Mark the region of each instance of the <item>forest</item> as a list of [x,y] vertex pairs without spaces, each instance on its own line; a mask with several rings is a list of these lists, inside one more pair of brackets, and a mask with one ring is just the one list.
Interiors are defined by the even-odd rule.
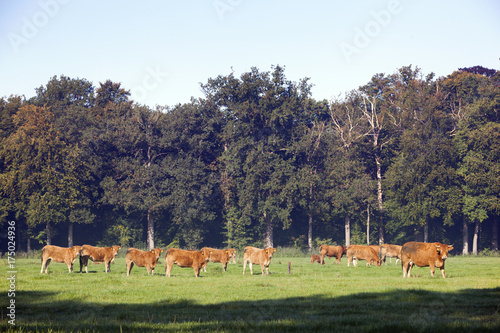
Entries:
[[254,68],[238,77],[233,73],[218,76],[200,84],[204,96],[184,104],[151,107],[134,102],[127,88],[111,80],[94,85],[86,79],[55,76],[35,90],[34,97],[11,95],[0,98],[0,223],[3,231],[9,221],[15,221],[18,250],[31,252],[48,244],[63,246],[78,244],[134,246],[138,248],[177,247],[194,249],[204,246],[242,248],[247,245],[295,247],[305,251],[314,250],[323,243],[340,245],[389,243],[398,244],[414,240],[454,244],[456,254],[498,250],[500,203],[500,71],[479,66],[458,69],[445,77],[437,77],[411,65],[399,68],[392,74],[376,74],[365,85],[329,101],[312,99],[310,78],[304,78],[297,82],[287,79],[284,66],[274,65],[267,72]]

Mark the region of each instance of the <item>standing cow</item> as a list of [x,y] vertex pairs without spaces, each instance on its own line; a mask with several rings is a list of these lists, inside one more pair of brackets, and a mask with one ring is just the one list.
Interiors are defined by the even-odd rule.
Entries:
[[[372,247],[363,245],[351,245],[347,248],[348,266],[352,263],[354,258],[357,260],[367,260],[367,266],[371,266],[372,263],[375,263],[376,266],[381,266],[381,261],[378,256],[378,254]],[[356,266],[356,263],[353,265]]]
[[407,242],[402,246],[401,253],[401,260],[403,272],[403,277],[410,277],[411,270],[414,264],[420,267],[430,267],[432,277],[434,277],[435,267],[439,267],[443,278],[446,278],[445,273],[445,260],[447,259],[448,253],[453,249],[453,245],[448,245],[437,242],[433,243],[411,242]]
[[170,277],[171,270],[174,264],[184,268],[186,267],[190,267],[194,269],[195,277],[199,277],[199,271],[206,265],[209,258],[209,253],[205,251],[184,250],[173,248],[171,248],[166,251],[165,260],[165,271],[166,277]]
[[110,272],[111,272],[110,267],[112,262],[115,258],[121,246],[115,245],[111,247],[96,247],[89,245],[83,245],[80,251],[80,274],[82,271],[83,266],[85,266],[85,272],[88,273],[87,265],[89,259],[95,262],[104,262],[105,268],[106,273]]
[[386,262],[386,256],[387,256],[391,257],[391,261],[392,261],[392,257],[396,257],[396,265],[399,259],[400,261],[401,259],[401,250],[402,246],[398,245],[388,244],[382,244],[380,247],[380,253],[381,259],[385,264]]
[[329,258],[334,257],[336,258],[336,263],[339,264],[341,263],[341,259],[342,255],[346,254],[347,248],[344,246],[331,246],[324,244],[320,246],[319,251],[321,259],[321,264],[323,265],[325,264],[324,259],[325,256],[328,256]]
[[[229,251],[227,250],[223,250],[206,247],[204,247],[200,250],[205,251],[209,254],[209,261],[212,262],[218,262],[222,263],[223,269],[225,272],[227,268],[227,266],[228,262],[229,264],[230,258]],[[204,269],[206,273],[206,265]]]
[[154,275],[154,270],[159,259],[161,253],[164,249],[156,248],[150,251],[144,251],[137,249],[133,248],[129,248],[126,255],[126,260],[127,276],[129,276],[132,268],[133,268],[134,264],[140,267],[146,267],[148,274]]
[[53,261],[60,263],[66,263],[68,267],[70,274],[73,270],[73,264],[79,254],[81,247],[79,246],[75,246],[68,248],[50,245],[46,245],[42,250],[41,265],[41,272],[42,274],[45,268],[45,273],[48,273],[48,267],[52,259]]
[[276,249],[271,247],[265,249],[261,249],[249,246],[244,248],[243,261],[244,266],[243,269],[243,275],[245,275],[246,266],[248,261],[251,274],[253,276],[252,264],[260,264],[262,272],[262,277],[264,274],[264,269],[266,269],[266,274],[269,274],[269,268],[270,262]]

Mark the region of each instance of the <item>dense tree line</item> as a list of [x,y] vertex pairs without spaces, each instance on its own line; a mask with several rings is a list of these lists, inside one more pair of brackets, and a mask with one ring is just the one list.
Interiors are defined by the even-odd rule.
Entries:
[[0,98],[0,223],[16,220],[19,242],[28,250],[52,242],[62,245],[86,243],[142,247],[171,246],[198,248],[204,245],[241,248],[246,245],[312,248],[321,243],[401,243],[411,240],[453,242],[465,252],[485,249],[498,250],[500,205],[500,73],[483,67],[463,68],[445,77],[424,76],[419,68],[403,67],[392,75],[376,74],[367,84],[332,101],[318,101],[311,98],[312,85],[307,78],[297,82],[287,80],[283,66],[273,66],[270,71],[252,70],[237,77],[233,74],[211,78],[201,86],[205,97],[180,105],[153,108],[133,102],[127,89],[109,80],[96,86],[84,79],[55,76],[45,85],[38,88],[34,97],[14,96]]

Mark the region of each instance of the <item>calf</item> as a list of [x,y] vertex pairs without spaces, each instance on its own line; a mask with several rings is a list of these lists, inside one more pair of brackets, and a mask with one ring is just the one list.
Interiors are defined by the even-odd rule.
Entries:
[[401,260],[403,272],[403,277],[410,277],[411,270],[414,264],[420,267],[430,266],[431,276],[434,277],[435,267],[439,267],[443,278],[446,278],[445,273],[445,261],[448,255],[448,252],[453,249],[453,245],[448,245],[437,242],[433,243],[411,242],[407,242],[402,246],[401,253]]
[[[381,266],[381,261],[378,256],[377,252],[369,246],[357,245],[350,245],[347,250],[348,264],[348,268],[352,262],[354,257],[357,260],[367,260],[367,266],[371,266],[372,263],[375,263],[376,266]],[[353,265],[356,266],[356,263]]]
[[402,246],[398,245],[386,244],[384,244],[380,246],[380,251],[381,259],[385,264],[386,262],[386,256],[390,257],[392,262],[392,257],[396,257],[396,265],[399,259],[400,261],[401,259],[401,250]]
[[243,270],[243,276],[245,273],[247,262],[249,262],[249,266],[251,274],[253,276],[252,264],[259,264],[261,267],[263,277],[264,273],[264,267],[266,270],[266,274],[269,274],[269,266],[274,252],[276,252],[276,249],[271,247],[265,249],[261,249],[249,246],[244,248],[243,261],[244,265]]
[[42,250],[41,265],[41,275],[45,267],[45,273],[48,273],[48,267],[52,259],[53,261],[60,263],[66,263],[68,267],[69,272],[73,272],[73,264],[79,254],[81,247],[79,246],[74,246],[69,248],[65,248],[57,246],[49,245],[45,245]]
[[115,258],[118,253],[118,251],[122,247],[115,245],[111,247],[96,247],[89,245],[82,245],[80,252],[80,274],[82,271],[82,267],[85,266],[85,272],[88,273],[87,264],[88,266],[88,258],[94,262],[104,262],[106,272],[111,272],[110,267],[111,263]]
[[132,268],[133,268],[134,264],[140,267],[147,267],[148,274],[154,275],[154,270],[159,259],[161,253],[164,249],[156,248],[150,251],[144,251],[137,249],[133,248],[129,248],[126,255],[126,260],[127,276],[129,276]]
[[209,254],[209,261],[214,262],[218,262],[222,263],[223,267],[223,270],[226,271],[228,262],[230,261],[230,256],[228,250],[222,250],[206,247],[205,247],[200,250],[205,251]]
[[314,264],[314,262],[317,262],[321,264],[322,263],[321,258],[319,255],[313,255],[315,254],[311,255],[311,264]]
[[199,277],[199,272],[207,263],[209,259],[209,255],[206,251],[202,251],[184,250],[173,248],[167,250],[165,257],[165,271],[166,277],[170,277],[170,275],[173,265],[175,264],[181,267],[190,267],[194,269],[195,277]]
[[341,258],[343,254],[346,254],[347,248],[344,246],[330,246],[324,244],[320,246],[319,251],[321,258],[321,264],[323,265],[325,264],[324,259],[325,256],[328,256],[329,258],[334,257],[336,258],[336,263],[339,264],[341,263]]

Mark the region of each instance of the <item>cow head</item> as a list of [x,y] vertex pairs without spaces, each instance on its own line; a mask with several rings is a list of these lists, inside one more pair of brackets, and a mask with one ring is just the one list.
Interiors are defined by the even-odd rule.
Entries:
[[200,250],[202,251],[199,251],[202,255],[205,261],[209,261],[210,257],[210,252],[209,252],[205,250]]
[[75,255],[80,255],[81,246],[73,246],[72,248],[74,252]]
[[150,251],[155,254],[156,259],[158,260],[161,254],[164,250],[159,248],[156,248]]
[[448,252],[452,250],[453,249],[453,245],[449,245],[438,243],[434,243],[434,245],[436,248],[437,252],[442,260],[448,259],[447,258]]
[[271,259],[273,255],[274,252],[276,252],[276,248],[268,247],[270,248],[265,249],[265,251],[269,259]]
[[112,245],[113,256],[116,257],[116,256],[118,253],[118,252],[121,248],[121,246],[114,245],[113,247]]

